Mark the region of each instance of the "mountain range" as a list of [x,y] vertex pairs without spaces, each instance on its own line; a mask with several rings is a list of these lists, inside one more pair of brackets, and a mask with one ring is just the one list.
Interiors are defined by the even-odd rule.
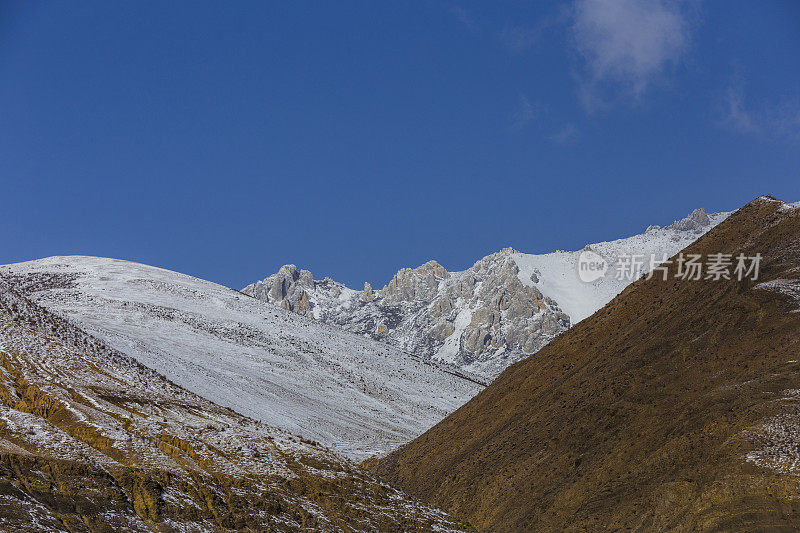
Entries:
[[243,288],[241,292],[291,311],[390,344],[427,360],[445,363],[491,380],[509,365],[536,352],[558,335],[601,308],[633,281],[610,269],[601,277],[589,283],[583,282],[576,273],[582,251],[596,252],[612,266],[624,255],[640,254],[646,263],[641,273],[647,272],[651,255],[659,259],[672,256],[726,218],[730,213],[709,214],[699,208],[685,218],[665,227],[651,226],[642,234],[612,241],[586,245],[581,251],[560,251],[540,255],[523,253],[507,248],[483,258],[466,270],[451,273],[434,260],[415,268],[402,268],[381,290],[374,290],[368,282],[359,292],[327,277],[318,281],[309,270],[300,270],[294,265],[284,265],[277,273]]
[[[538,256],[504,248],[462,271],[450,272],[434,261],[398,272],[384,288],[355,290],[287,264],[274,275],[238,291],[184,274],[127,261],[83,256],[59,256],[0,267],[0,529],[12,531],[396,531],[795,530],[800,527],[800,466],[800,207],[763,196],[735,212],[707,214],[702,209],[664,228],[652,226],[641,235]],[[684,256],[713,257],[760,256],[760,272],[751,278],[680,279]],[[614,268],[635,256],[642,257],[641,270],[623,277]],[[580,270],[587,255],[604,267],[587,281]],[[666,275],[645,276],[653,266]]]

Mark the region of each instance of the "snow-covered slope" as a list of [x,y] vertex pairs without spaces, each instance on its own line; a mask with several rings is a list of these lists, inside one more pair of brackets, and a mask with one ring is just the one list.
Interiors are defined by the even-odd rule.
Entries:
[[356,531],[451,531],[459,528],[441,512],[425,506],[329,451],[221,407],[183,389],[28,300],[0,281],[0,530],[6,532],[91,532]]
[[727,217],[729,213],[707,214],[701,209],[664,228],[652,226],[645,233],[618,240],[589,245],[584,248],[604,257],[610,267],[602,278],[585,284],[578,275],[578,259],[583,251],[559,252],[540,255],[524,254],[509,248],[483,258],[465,271],[450,272],[433,260],[417,268],[400,270],[386,287],[376,291],[367,283],[362,291],[355,291],[329,278],[315,280],[311,272],[287,264],[272,276],[243,288],[243,292],[297,313],[387,342],[429,360],[444,362],[491,379],[512,363],[537,351],[567,328],[592,314],[620,293],[634,278],[617,278],[614,266],[623,254],[640,256],[644,263],[643,273],[648,270],[651,253],[658,259],[674,255]]
[[321,443],[356,460],[387,451],[424,432],[483,388],[463,373],[404,354],[397,349],[281,309],[219,285],[175,272],[126,261],[89,257],[55,257],[0,267],[0,273],[38,304],[66,318],[94,336],[191,391],[242,414]]
[[[634,280],[626,275],[619,275],[615,267],[621,264],[620,257],[637,255],[643,262],[642,274],[649,271],[651,255],[658,262],[665,257],[669,258],[724,220],[731,213],[717,213],[709,215],[707,219],[702,218],[703,213],[697,211],[685,219],[665,228],[651,226],[645,233],[622,239],[588,245],[579,251],[560,251],[542,255],[515,253],[511,255],[518,266],[520,280],[527,285],[536,287],[546,296],[552,298],[569,317],[573,325],[589,316],[609,302]],[[592,282],[583,282],[577,273],[579,257],[583,251],[592,251],[605,259],[609,267],[602,277]],[[538,282],[532,282],[532,277],[538,278]]]

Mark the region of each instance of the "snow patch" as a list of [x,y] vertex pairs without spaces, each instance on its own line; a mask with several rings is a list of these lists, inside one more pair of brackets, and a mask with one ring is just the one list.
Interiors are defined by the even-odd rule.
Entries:
[[796,303],[797,307],[791,312],[800,312],[800,280],[779,279],[769,281],[760,283],[755,286],[756,289],[768,290],[780,293],[789,297]]
[[[450,364],[455,364],[459,353],[461,339],[465,329],[470,324],[474,310],[469,307],[463,307],[458,313],[454,321],[454,332],[445,339],[444,343],[439,349],[436,355],[437,359]],[[463,306],[460,298],[456,307]]]
[[745,460],[762,467],[784,474],[800,475],[800,413],[796,411],[779,414],[750,432],[750,436],[757,444],[757,448],[751,451],[745,455]]

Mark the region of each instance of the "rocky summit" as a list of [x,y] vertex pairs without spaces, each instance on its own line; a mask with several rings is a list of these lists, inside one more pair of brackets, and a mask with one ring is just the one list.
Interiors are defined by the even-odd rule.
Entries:
[[[558,335],[603,306],[635,279],[619,279],[611,268],[602,278],[590,283],[583,283],[576,274],[580,251],[535,255],[506,248],[479,260],[467,270],[451,272],[434,260],[417,267],[400,269],[385,287],[375,291],[368,282],[359,292],[327,277],[317,281],[310,271],[298,269],[295,265],[285,265],[275,274],[242,289],[243,293],[280,306],[287,310],[333,324],[352,332],[386,342],[418,356],[448,364],[490,380],[511,364],[536,352]],[[688,245],[724,219],[728,213],[709,214],[698,208],[688,216],[666,227],[652,226],[643,234],[614,241],[588,245],[583,249],[595,251],[612,264],[624,255],[641,254],[648,269],[650,256],[668,257]]]

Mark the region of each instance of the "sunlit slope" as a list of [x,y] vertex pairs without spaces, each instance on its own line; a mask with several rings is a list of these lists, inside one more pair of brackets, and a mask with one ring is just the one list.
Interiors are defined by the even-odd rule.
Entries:
[[594,531],[608,529],[647,531],[793,531],[800,527],[800,302],[800,209],[769,198],[760,198],[738,211],[686,250],[695,253],[763,254],[760,280],[736,281],[640,280],[592,316],[573,327],[531,358],[513,365],[480,394],[428,432],[372,466],[379,473],[414,494],[465,519],[482,531]]

